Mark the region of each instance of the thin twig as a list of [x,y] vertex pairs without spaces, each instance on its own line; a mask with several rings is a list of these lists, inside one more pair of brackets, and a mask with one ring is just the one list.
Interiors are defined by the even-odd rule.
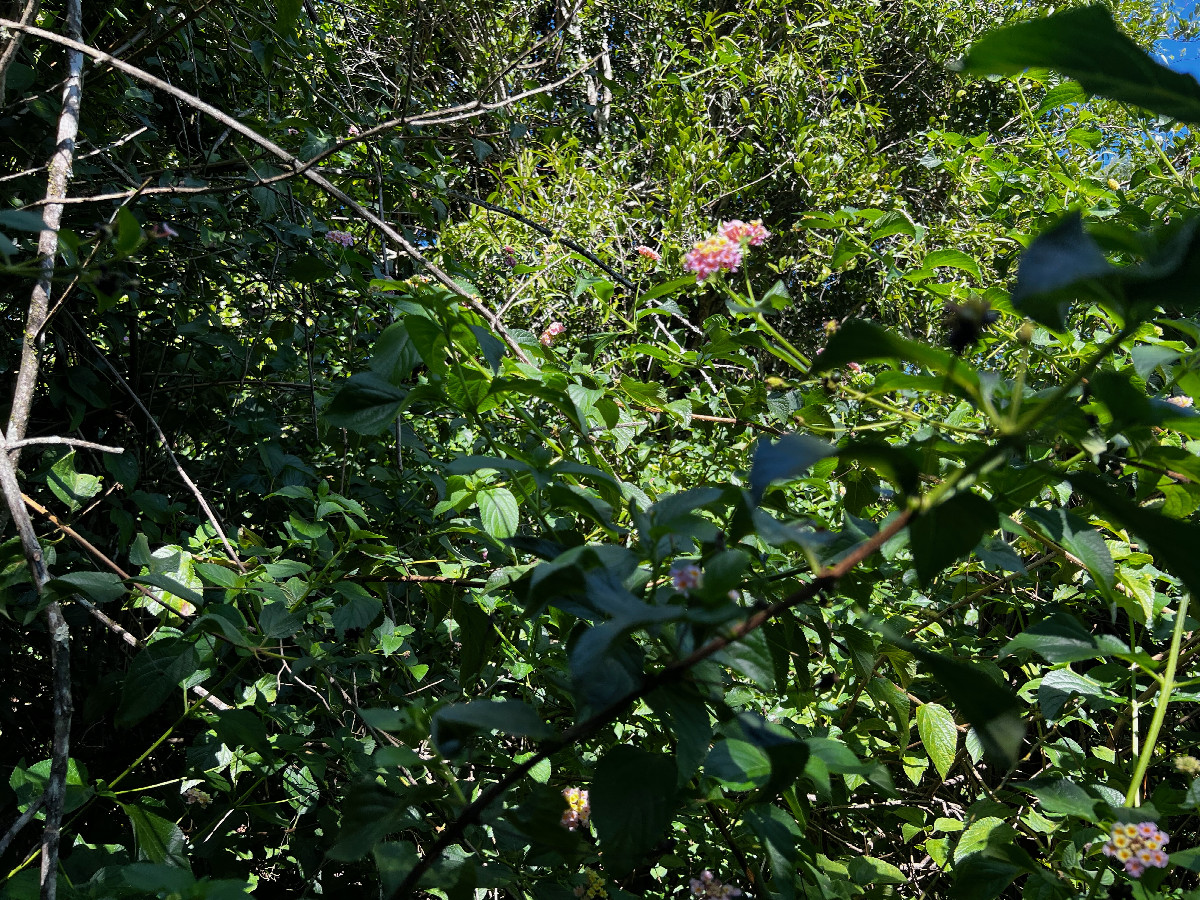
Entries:
[[0,451],[9,451],[31,445],[43,444],[56,445],[66,445],[115,454],[121,454],[125,452],[123,448],[103,445],[83,440],[53,436],[44,437],[26,438],[12,442],[0,443]]
[[[54,33],[0,17],[0,26],[9,27],[74,49],[115,68],[178,99],[212,118],[288,164],[292,171],[284,177],[300,174],[346,206],[359,218],[373,226],[451,292],[460,297],[500,335],[521,362],[532,365],[529,357],[492,311],[488,309],[477,295],[469,293],[444,271],[425,257],[419,250],[392,226],[312,168],[312,161],[305,162],[233,117],[193,95],[139,68],[80,42],[68,39]],[[515,96],[511,100],[553,89],[563,81]],[[464,115],[480,114],[496,106],[492,104],[468,105],[476,111]],[[356,140],[387,129],[382,125],[363,133]],[[406,120],[398,120],[393,124],[401,124]]]
[[97,351],[97,356],[146,417],[153,428],[180,477],[191,491],[220,539],[230,559],[243,575],[247,571],[233,546],[226,535],[221,523],[198,487],[185,470],[172,449],[166,436],[153,416],[137,394],[104,355]]
[[11,842],[16,836],[34,817],[45,803],[45,793],[31,802],[25,812],[20,816],[0,839],[0,857],[6,852]]

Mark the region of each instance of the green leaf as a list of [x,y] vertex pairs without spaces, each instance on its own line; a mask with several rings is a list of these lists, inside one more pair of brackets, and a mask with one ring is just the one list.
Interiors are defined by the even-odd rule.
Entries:
[[928,585],[943,569],[975,548],[981,539],[996,528],[998,513],[986,499],[969,492],[957,494],[918,517],[909,527],[910,544],[919,581],[922,586]]
[[198,658],[193,644],[175,639],[165,639],[154,642],[135,657],[124,679],[120,704],[116,716],[116,727],[121,728],[131,727],[157,709],[170,696],[177,691],[180,683],[195,673],[198,667]]
[[946,375],[944,390],[966,398],[978,397],[978,375],[950,352],[903,338],[892,331],[862,319],[854,319],[842,325],[832,337],[825,348],[814,360],[811,374],[817,375],[843,367],[848,363],[881,360],[891,363],[906,362]]
[[283,35],[290,35],[294,33],[296,24],[302,7],[302,0],[277,0],[276,5],[278,26]]
[[143,240],[143,235],[141,225],[128,206],[123,206],[118,210],[117,221],[117,237],[115,245],[115,249],[118,254],[125,255],[132,253]]
[[946,692],[963,718],[972,726],[985,751],[1004,765],[1011,766],[1016,764],[1024,737],[1025,727],[1021,715],[1023,707],[1016,695],[1007,687],[998,683],[986,672],[977,665],[966,663],[928,650],[894,633],[884,625],[879,627],[888,640],[918,658]]
[[1099,820],[1096,814],[1096,805],[1100,802],[1097,798],[1089,796],[1085,790],[1069,778],[1051,776],[1035,779],[1018,786],[1033,795],[1039,800],[1042,810],[1050,814],[1071,815],[1096,824]]
[[377,372],[363,372],[351,376],[337,392],[324,412],[325,419],[331,426],[365,434],[376,434],[393,424],[407,394]]
[[920,705],[915,713],[921,741],[940,776],[944,781],[956,758],[958,742],[958,732],[952,715],[942,706],[933,702]]
[[762,629],[756,629],[745,636],[742,640],[732,642],[712,657],[752,680],[762,690],[772,692],[775,688],[774,665],[765,633]]
[[1180,578],[1193,595],[1200,595],[1200,555],[1194,549],[1200,546],[1200,525],[1168,517],[1140,506],[1126,499],[1114,488],[1098,477],[1087,473],[1078,473],[1069,477],[1074,488],[1087,496],[1095,506],[1142,538],[1155,555],[1176,577]]
[[477,492],[476,499],[483,528],[490,536],[500,541],[513,537],[517,532],[520,521],[519,508],[516,498],[506,487],[486,488]]
[[1053,664],[1113,656],[1122,659],[1137,660],[1153,668],[1154,661],[1142,651],[1132,652],[1125,643],[1115,636],[1106,634],[1092,635],[1077,620],[1060,613],[1031,627],[1011,640],[1000,653],[1000,658],[1023,650],[1036,652]]
[[[26,768],[20,765],[14,767],[9,779],[9,785],[15,792],[19,808],[23,811],[27,810],[30,803],[43,796],[49,781],[52,761],[46,758]],[[67,764],[66,785],[63,812],[68,814],[81,807],[93,794],[87,767],[73,758],[69,758]]]
[[1112,598],[1115,591],[1115,566],[1102,534],[1083,520],[1061,508],[1047,510],[1042,508],[1026,509],[1026,516],[1038,525],[1042,533],[1084,563],[1092,577],[1107,597]]
[[859,885],[876,884],[906,884],[909,880],[899,868],[883,860],[870,856],[859,856],[855,855],[848,864],[848,871],[854,883]]
[[191,869],[186,852],[187,841],[181,829],[174,823],[140,807],[117,802],[129,818],[132,826],[137,859],[187,869]]
[[97,604],[109,602],[125,597],[128,591],[121,578],[113,573],[101,572],[76,572],[62,574],[48,583],[46,588],[68,596],[77,593]]
[[756,503],[761,499],[767,487],[773,482],[793,478],[805,472],[817,461],[837,454],[837,447],[808,435],[788,434],[773,443],[766,439],[760,439],[755,448],[750,475],[751,492]]
[[1200,122],[1200,85],[1193,77],[1173,71],[1155,60],[1117,28],[1110,11],[1104,5],[1097,5],[1066,11],[992,32],[972,46],[967,57],[956,66],[965,73],[1011,75],[1033,67],[1051,68],[1077,81],[1089,92],[1136,105],[1156,113],[1188,122]]
[[386,327],[377,340],[373,349],[370,368],[391,384],[398,387],[407,380],[416,366],[422,361],[404,323],[398,322]]
[[403,799],[382,786],[368,782],[356,783],[341,805],[341,825],[334,844],[326,853],[332,859],[347,862],[360,859],[370,853],[385,836],[419,824],[420,819]]
[[30,211],[10,209],[0,211],[0,226],[15,230],[39,233],[46,228],[42,216]]
[[312,255],[303,255],[296,258],[288,270],[287,275],[290,280],[303,284],[309,284],[325,280],[334,274],[334,270],[322,260]]
[[297,615],[289,612],[286,604],[277,602],[264,605],[258,617],[258,624],[262,637],[269,639],[276,639],[289,637],[297,632],[302,626],[302,619]]
[[1012,294],[1012,304],[1017,311],[1044,325],[1059,331],[1065,330],[1070,301],[1076,298],[1085,282],[1110,275],[1114,271],[1093,238],[1084,231],[1079,213],[1072,212],[1050,228],[1040,234],[1021,255],[1016,284]]
[[74,464],[75,453],[73,449],[54,463],[47,478],[47,484],[51,491],[74,512],[82,508],[84,502],[95,496],[102,488],[101,480],[97,476],[76,472]]
[[334,611],[331,618],[338,638],[344,638],[346,631],[364,629],[371,625],[382,610],[382,602],[358,585],[350,583],[338,584],[338,591],[348,600]]
[[523,736],[538,740],[553,736],[553,731],[530,705],[514,700],[496,701],[480,700],[444,707],[433,717],[432,738],[438,752],[447,759],[457,756],[466,748],[467,741],[478,733],[495,731],[503,734]]
[[650,752],[626,745],[619,745],[608,751],[598,762],[590,791],[592,817],[606,861],[605,866],[616,875],[622,875],[632,869],[646,852],[652,849],[666,831],[675,813],[676,765],[670,756]]
[[1088,98],[1088,94],[1081,85],[1073,81],[1066,81],[1047,91],[1035,112],[1035,116],[1039,117],[1048,112],[1067,105],[1085,102]]
[[931,269],[939,267],[947,267],[959,269],[973,275],[978,280],[983,279],[978,263],[969,255],[959,250],[946,249],[933,251],[927,254],[921,264],[921,269]]

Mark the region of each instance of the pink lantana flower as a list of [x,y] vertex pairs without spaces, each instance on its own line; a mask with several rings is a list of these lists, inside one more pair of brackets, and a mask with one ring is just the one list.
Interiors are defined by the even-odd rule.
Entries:
[[572,787],[563,790],[563,795],[569,808],[562,814],[561,825],[569,830],[573,831],[580,826],[585,827],[590,823],[590,805],[588,791]]
[[658,252],[647,246],[644,245],[640,245],[635,248],[637,253],[644,258],[656,263],[661,260],[661,256]]
[[692,563],[677,563],[671,567],[669,575],[672,585],[677,591],[686,595],[691,590],[701,586],[703,579],[703,573],[699,566]]
[[1134,878],[1140,878],[1147,867],[1165,868],[1170,860],[1162,848],[1169,842],[1169,835],[1162,831],[1151,821],[1134,824],[1130,823],[1125,824],[1117,823],[1112,826],[1109,839],[1102,847],[1102,853],[1122,863],[1127,874]]
[[354,236],[348,232],[331,230],[325,233],[325,239],[330,242],[341,245],[343,247],[350,247],[355,241]]
[[750,223],[746,223],[740,220],[733,220],[721,224],[719,233],[731,241],[739,243],[744,240],[751,246],[758,246],[765,242],[771,235],[762,224],[761,220],[754,220]]
[[713,898],[713,900],[724,900],[741,896],[742,892],[739,888],[724,883],[713,875],[712,871],[705,869],[699,877],[690,879],[689,887],[692,895],[697,898]]
[[697,281],[703,281],[712,275],[720,271],[736,272],[743,259],[743,252],[739,243],[722,234],[716,234],[699,241],[685,257],[683,264],[684,270],[696,273]]

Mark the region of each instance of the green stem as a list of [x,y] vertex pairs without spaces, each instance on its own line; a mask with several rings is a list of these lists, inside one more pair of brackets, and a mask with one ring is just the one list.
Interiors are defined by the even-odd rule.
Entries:
[[1139,792],[1139,787],[1144,779],[1151,760],[1173,691],[1176,686],[1175,679],[1183,630],[1190,598],[1188,594],[1184,594],[1180,602],[1174,623],[1166,670],[1163,676],[1159,702],[1156,705],[1155,712],[1145,738],[1145,742],[1138,759],[1134,774],[1125,797],[1125,806],[1130,807],[1134,806]]

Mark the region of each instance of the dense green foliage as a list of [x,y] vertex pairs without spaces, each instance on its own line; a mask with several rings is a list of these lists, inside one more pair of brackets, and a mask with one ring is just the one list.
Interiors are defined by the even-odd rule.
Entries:
[[[1169,22],[1147,5],[1082,8],[1013,24],[1007,5],[949,0],[848,4],[768,0],[728,9],[675,2],[510,5],[305,2],[167,6],[123,2],[83,10],[84,74],[74,163],[52,265],[49,321],[30,330],[47,171],[62,116],[67,12],[48,7],[3,63],[0,359],[18,386],[0,443],[0,654],[5,684],[0,895],[13,898],[403,896],[536,898],[720,896],[723,882],[755,897],[1198,897],[1200,762],[1194,760],[1197,623],[1187,604],[1200,579],[1200,294],[1199,182],[1190,170],[1200,86],[1157,65],[1125,32],[1149,43]],[[1120,865],[1158,829],[1171,859]],[[760,220],[767,231],[698,245],[732,220]],[[697,281],[696,261],[705,250],[741,266]],[[66,777],[60,849],[54,849],[55,792]]]

